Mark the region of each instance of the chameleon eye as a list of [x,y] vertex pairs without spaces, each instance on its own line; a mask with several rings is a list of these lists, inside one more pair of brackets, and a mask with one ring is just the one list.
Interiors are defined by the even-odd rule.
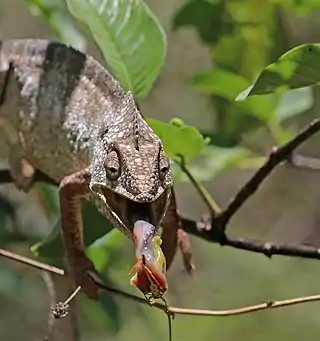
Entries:
[[106,173],[109,179],[114,181],[115,180],[120,176],[120,164],[119,157],[116,151],[111,151],[106,157],[104,165],[105,167]]

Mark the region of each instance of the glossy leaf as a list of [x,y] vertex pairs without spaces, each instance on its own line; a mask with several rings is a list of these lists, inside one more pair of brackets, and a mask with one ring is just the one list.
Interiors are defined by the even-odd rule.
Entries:
[[157,136],[161,139],[164,145],[165,150],[169,158],[173,159],[178,155],[183,155],[187,161],[195,157],[204,149],[208,142],[208,140],[203,138],[203,137],[196,127],[192,126],[186,125],[179,119],[174,119],[169,123],[167,123],[152,119],[147,119],[147,121],[150,125],[154,131]]
[[114,229],[109,232],[93,242],[88,248],[87,253],[90,258],[93,262],[97,270],[100,271],[102,270],[110,264],[111,266],[115,266],[119,263],[120,259],[118,256],[119,251],[125,240],[125,236],[117,229]]
[[267,123],[273,117],[273,113],[276,107],[276,99],[271,96],[267,96],[255,98],[249,98],[243,102],[235,102],[235,100],[240,91],[250,85],[249,81],[240,75],[239,75],[227,70],[219,68],[215,68],[207,72],[200,73],[194,76],[190,81],[193,88],[201,93],[219,96],[226,99],[257,118]]
[[100,49],[110,70],[120,83],[127,90],[131,90],[137,100],[145,97],[148,93],[159,74],[165,59],[166,49],[166,39],[165,34],[158,20],[153,14],[143,0],[104,0],[94,0],[90,1],[84,0],[67,0],[68,7],[73,16],[87,25],[96,43]]
[[276,61],[272,64],[266,67],[256,80],[254,84],[243,91],[238,95],[237,100],[243,100],[250,96],[267,94],[277,92],[281,92],[311,86],[319,85],[320,81],[320,68],[319,64],[320,56],[320,44],[304,44],[296,47],[285,53]]
[[[120,312],[120,308],[116,299],[115,295],[109,292],[105,291],[103,291],[100,295],[99,300],[100,306],[109,320],[108,326],[109,332],[112,327],[112,332],[115,333],[119,331],[122,324],[123,323]],[[109,286],[112,287],[116,287],[115,283],[110,279],[112,277],[102,273],[101,277],[104,283]]]
[[70,45],[79,50],[84,52],[86,48],[86,41],[82,34],[75,26],[72,19],[69,14],[67,9],[66,9],[63,1],[55,0],[29,0],[28,2],[30,7],[31,13],[37,16],[41,16],[44,20],[54,32],[59,40],[65,44]]
[[[82,207],[82,215],[83,227],[84,243],[87,248],[91,244],[96,240],[111,231],[113,227],[98,211],[93,204],[85,200],[81,201]],[[61,235],[61,230],[60,219],[59,216],[50,234],[42,241],[32,246],[31,250],[39,257],[60,261],[64,253]],[[45,201],[44,205],[48,205],[52,198],[53,193],[46,192],[46,195],[43,197]],[[47,191],[46,185],[44,185]]]

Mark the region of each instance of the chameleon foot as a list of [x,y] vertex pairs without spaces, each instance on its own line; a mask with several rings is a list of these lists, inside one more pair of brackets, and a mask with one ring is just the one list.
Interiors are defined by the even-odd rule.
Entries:
[[81,291],[85,293],[87,297],[93,300],[99,300],[99,295],[103,290],[96,284],[94,282],[92,278],[93,277],[101,280],[99,274],[95,268],[93,264],[87,256],[82,256],[81,259],[73,263],[71,267],[71,274],[76,285],[77,286],[81,286]]

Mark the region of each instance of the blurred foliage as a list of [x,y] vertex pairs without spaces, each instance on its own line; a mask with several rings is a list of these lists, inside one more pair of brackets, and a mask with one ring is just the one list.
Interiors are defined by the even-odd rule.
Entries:
[[[292,113],[290,103],[286,100],[287,94],[285,93],[247,99],[245,102],[234,102],[238,94],[250,85],[264,66],[275,57],[284,52],[288,46],[288,39],[283,21],[283,11],[306,13],[312,11],[315,5],[314,1],[295,2],[291,1],[263,1],[251,0],[247,2],[211,0],[213,1],[194,0],[186,3],[176,13],[173,22],[173,30],[186,26],[194,27],[203,41],[208,47],[212,56],[212,69],[203,71],[191,77],[190,84],[196,91],[211,96],[215,113],[216,129],[220,133],[219,138],[228,141],[233,140],[235,144],[239,144],[245,134],[260,127],[268,128],[276,142],[281,143],[293,135],[282,124],[289,117],[303,113],[313,105],[313,99],[308,90],[299,93],[303,97],[307,96],[307,101]],[[310,81],[302,84],[301,80],[305,74],[310,62],[314,64],[306,54],[307,47],[300,47],[281,57],[282,69],[290,67],[293,79],[287,79],[287,85],[292,88],[312,85]],[[263,89],[267,87],[268,80],[272,85],[274,81],[265,70],[254,87],[255,94],[262,93],[256,90],[258,85]],[[202,12],[201,19],[197,18],[193,15],[196,7]],[[274,72],[279,72],[279,61],[276,70],[274,66],[270,66]],[[300,64],[306,68],[302,71],[297,69]],[[269,90],[263,93],[275,92],[275,87]],[[316,46],[312,54],[316,60]],[[295,53],[295,61],[291,60]],[[301,79],[297,85],[297,78]]]
[[238,99],[245,99],[247,96],[267,94],[275,92],[286,92],[291,89],[303,88],[309,86],[319,85],[320,77],[318,65],[320,57],[320,44],[305,44],[297,47],[287,52],[272,64],[265,68],[253,85],[238,96]]
[[80,50],[81,51],[86,51],[86,41],[80,31],[76,28],[71,16],[68,12],[65,2],[62,0],[28,0],[30,10],[33,15],[37,16],[41,16],[53,31],[59,40],[64,43]]
[[[211,67],[189,75],[188,84],[195,91],[209,97],[212,104],[212,116],[215,122],[215,130],[200,132],[197,127],[185,125],[179,117],[167,122],[147,118],[148,122],[163,141],[167,153],[172,160],[178,154],[184,155],[192,172],[198,181],[209,181],[221,172],[234,168],[258,168],[264,158],[254,146],[243,146],[245,136],[258,129],[263,129],[276,144],[283,143],[297,131],[298,123],[294,118],[308,111],[314,104],[314,94],[312,86],[318,85],[320,78],[319,67],[320,51],[319,44],[308,44],[292,48],[283,20],[283,12],[296,16],[306,16],[319,7],[319,0],[250,0],[246,1],[230,0],[191,0],[184,3],[176,12],[172,21],[172,29],[176,31],[187,27],[192,28],[209,51],[211,58]],[[85,52],[86,44],[85,34],[90,34],[102,53],[107,66],[125,89],[132,91],[136,100],[143,100],[152,88],[162,69],[167,49],[166,36],[159,21],[143,0],[100,1],[72,0],[61,1],[53,0],[29,0],[30,11],[35,15],[41,16],[61,41]],[[126,250],[121,246],[126,242],[119,231],[114,231],[108,221],[102,217],[91,203],[83,202],[82,206],[85,244],[89,255],[109,285],[121,287],[124,282],[128,288],[128,276],[123,274],[130,268]],[[35,255],[57,265],[62,265],[63,251],[60,230],[59,205],[56,189],[39,183],[37,189],[43,210],[49,212],[48,224],[53,227],[50,234],[43,239],[37,235],[37,242],[31,248]],[[106,324],[111,331],[117,332],[122,325],[121,308],[112,295],[105,293],[99,307],[84,299],[83,308],[88,318]],[[2,271],[0,275],[0,291],[9,293],[13,274]],[[14,218],[11,203],[3,201],[0,214],[1,222],[4,217]],[[146,313],[143,308],[137,306],[131,311],[153,322],[152,313]],[[188,181],[177,165],[173,165],[176,181]],[[1,246],[8,233],[1,227],[0,234]],[[22,238],[10,230],[10,237],[16,242]],[[161,339],[161,332],[153,336]],[[33,244],[34,236],[28,241]]]

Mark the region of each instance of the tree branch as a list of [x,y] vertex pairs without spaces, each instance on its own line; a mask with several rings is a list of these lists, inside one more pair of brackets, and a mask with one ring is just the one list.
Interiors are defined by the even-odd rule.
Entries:
[[[294,150],[320,130],[320,119],[316,119],[291,140],[282,146],[273,149],[270,155],[265,162],[240,190],[223,211],[206,219],[204,218],[197,223],[189,219],[182,218],[183,229],[188,233],[214,243],[239,249],[263,254],[270,258],[274,255],[280,255],[307,258],[320,259],[320,249],[312,246],[304,245],[280,245],[255,239],[239,237],[226,234],[226,229],[229,222],[232,217],[241,207],[258,189],[263,182],[280,163],[288,160],[293,154]],[[192,183],[198,188],[197,182],[194,178]],[[181,169],[185,172],[185,167]],[[212,211],[211,206],[208,211]]]
[[223,210],[220,214],[213,218],[211,223],[213,228],[207,233],[214,236],[216,228],[222,232],[224,232],[230,220],[246,201],[250,197],[255,193],[263,182],[278,165],[288,159],[290,155],[292,155],[295,149],[297,148],[308,139],[310,138],[320,130],[320,118],[314,120],[296,136],[291,140],[279,147],[273,149],[268,158],[260,168],[239,191],[236,195],[230,202],[225,210]]
[[[230,220],[233,216],[242,206],[258,189],[263,182],[280,163],[288,161],[296,148],[310,138],[320,130],[320,117],[312,122],[291,140],[282,146],[273,149],[270,155],[262,166],[258,170],[239,191],[224,210],[219,213],[219,208],[214,201],[208,200],[208,191],[203,191],[204,187],[200,186],[190,173],[187,168],[184,170],[193,184],[195,185],[200,195],[210,207],[210,212],[215,212],[210,221],[203,222],[196,222],[186,218],[182,218],[183,228],[188,233],[208,241],[222,245],[233,247],[239,249],[263,254],[269,257],[273,255],[281,255],[306,258],[320,259],[320,249],[311,246],[303,245],[279,245],[254,239],[235,236],[227,235],[225,231]],[[5,179],[12,183],[12,180],[7,169],[0,171],[0,183],[6,183]],[[43,173],[36,171],[35,181],[41,181],[54,184],[52,180],[47,178]]]
[[[234,309],[226,310],[213,310],[191,309],[176,307],[171,307],[164,304],[156,302],[153,306],[154,307],[161,310],[170,315],[179,314],[183,315],[204,316],[214,316],[218,317],[231,316],[249,313],[261,310],[273,309],[287,306],[300,304],[315,301],[320,301],[320,295],[309,296],[301,297],[279,301],[271,301],[255,305],[252,305]],[[2,249],[0,249],[0,255],[12,260],[18,261],[27,265],[53,273],[62,276],[66,275],[66,272],[62,269],[57,268],[13,253]],[[122,297],[142,304],[149,305],[148,301],[144,299],[117,289],[112,288],[106,285],[94,277],[91,279],[101,288]],[[77,289],[69,298],[68,301],[77,293]]]
[[55,323],[55,319],[51,312],[53,308],[55,305],[57,298],[56,292],[52,278],[50,272],[46,271],[42,271],[41,274],[43,280],[45,284],[46,285],[50,300],[50,307],[48,316],[47,329],[45,336],[42,341],[48,341],[52,339],[54,333]]
[[181,169],[187,176],[198,192],[198,193],[207,206],[209,210],[212,217],[217,216],[215,215],[221,214],[221,209],[207,190],[202,184],[195,179],[193,175],[190,171],[186,164],[184,157],[181,155],[179,155],[179,160],[175,160],[179,165]]
[[182,223],[185,231],[190,234],[210,242],[219,244],[222,246],[229,246],[238,249],[263,254],[270,258],[274,255],[278,255],[296,257],[314,259],[320,259],[320,249],[312,246],[306,245],[275,244],[251,238],[245,238],[227,234],[224,231],[223,234],[218,233],[213,235],[209,234],[204,231],[205,227],[198,227],[202,223],[197,223],[192,220],[183,218]]

